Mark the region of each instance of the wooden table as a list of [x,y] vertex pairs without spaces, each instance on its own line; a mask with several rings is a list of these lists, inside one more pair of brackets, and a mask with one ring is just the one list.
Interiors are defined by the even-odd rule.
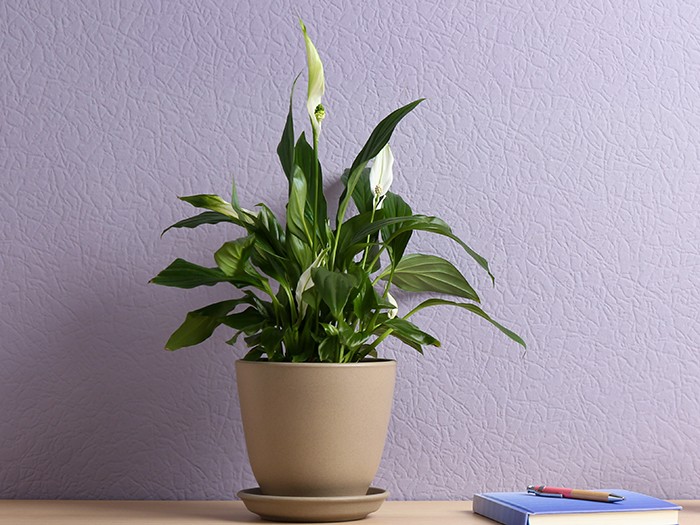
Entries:
[[[264,523],[256,516],[248,512],[240,501],[105,501],[1,500],[0,505],[0,525],[167,525],[182,524],[195,525],[249,523]],[[413,501],[389,501],[384,503],[380,510],[364,520],[355,523],[366,525],[486,525],[495,523],[471,513],[471,502],[465,501],[437,502]],[[681,514],[680,525],[700,525],[700,500],[681,500],[676,502],[685,507]]]

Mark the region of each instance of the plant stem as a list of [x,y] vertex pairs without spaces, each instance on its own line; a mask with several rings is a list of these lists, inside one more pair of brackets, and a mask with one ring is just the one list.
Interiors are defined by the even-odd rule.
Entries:
[[316,130],[312,122],[313,141],[314,163],[313,167],[315,188],[314,199],[314,207],[313,211],[314,221],[314,234],[312,244],[312,249],[315,255],[316,251],[316,235],[324,225],[319,225],[318,222],[319,218],[317,216],[319,191],[323,191],[323,187],[319,187],[320,180],[319,173],[318,150],[319,138]]
[[[337,226],[335,240],[331,257],[331,271],[335,266],[335,262],[341,227],[351,199],[360,174],[364,168],[367,162],[364,162],[355,168],[355,170],[351,171],[348,178],[348,184],[346,188],[346,194],[340,205],[336,218]],[[357,172],[356,176],[353,175]]]
[[[366,270],[366,265],[369,249],[370,235],[368,235],[366,243],[369,245],[365,247],[362,263],[362,268]],[[373,207],[371,216],[370,223],[373,223],[375,215],[377,203],[378,203],[376,197],[373,201]],[[374,260],[372,266],[374,266]]]
[[[374,266],[379,259],[381,255],[386,249],[386,242],[383,242],[381,248],[375,257],[371,262],[371,267],[375,267]],[[377,282],[375,281],[376,282],[372,284],[374,284]]]
[[[393,332],[393,328],[388,328],[385,332],[369,345],[372,349],[376,349],[377,346]],[[413,309],[406,314],[402,319],[407,320],[411,316],[423,308],[419,305]]]
[[393,328],[388,328],[385,332],[369,345],[371,349],[376,349],[377,346],[393,332]]

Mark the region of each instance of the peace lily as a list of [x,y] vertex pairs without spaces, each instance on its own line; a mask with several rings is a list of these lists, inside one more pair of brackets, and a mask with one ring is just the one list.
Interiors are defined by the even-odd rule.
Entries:
[[387,315],[389,319],[391,319],[395,318],[398,314],[398,304],[394,297],[388,292],[386,297],[389,303],[393,305],[392,309],[388,310]]
[[304,292],[310,289],[314,286],[311,276],[311,272],[314,268],[318,268],[326,254],[324,250],[317,258],[300,276],[295,292],[295,297],[298,307],[299,314],[302,318],[306,311],[307,304],[303,300],[303,296]]
[[[309,144],[304,134],[295,135],[291,103],[277,152],[288,183],[285,223],[269,207],[260,203],[254,213],[240,206],[234,184],[230,203],[216,195],[200,194],[180,198],[204,212],[180,221],[168,228],[194,228],[208,223],[243,229],[245,234],[224,244],[214,255],[215,267],[204,267],[178,258],[150,281],[160,285],[187,288],[220,284],[238,289],[238,296],[193,310],[165,344],[170,351],[197,344],[209,338],[220,325],[236,331],[227,343],[234,345],[241,334],[249,350],[243,359],[297,362],[358,362],[377,354],[377,347],[389,336],[423,353],[424,347],[441,345],[437,338],[413,324],[409,318],[421,309],[443,305],[458,307],[486,320],[518,344],[526,345],[518,335],[496,322],[480,307],[481,299],[458,268],[445,258],[409,250],[413,231],[422,231],[454,241],[493,279],[487,261],[452,232],[451,228],[438,217],[415,213],[399,194],[391,192],[394,158],[388,143],[399,122],[422,102],[420,98],[390,113],[377,125],[355,158],[347,159],[349,166],[341,180],[345,188],[339,200],[335,217],[329,216],[330,207],[323,191],[323,174],[318,154],[318,139],[325,111],[321,102],[324,94],[323,65],[301,19],[308,66],[308,91],[306,107],[313,127],[313,144]],[[392,292],[396,288],[430,296],[402,316]],[[346,219],[351,201],[359,213]],[[423,199],[420,206],[424,209],[429,199]],[[335,165],[329,172],[342,171]]]
[[306,51],[308,70],[307,109],[313,128],[315,142],[317,140],[321,130],[321,123],[325,116],[325,109],[321,103],[325,89],[325,85],[323,65],[319,55],[313,43],[309,37],[304,23],[300,18],[299,22],[304,36]]
[[393,181],[393,168],[394,158],[388,143],[384,147],[378,154],[375,159],[370,171],[369,178],[370,188],[373,194],[375,209],[381,209],[382,207],[384,198],[388,191]]

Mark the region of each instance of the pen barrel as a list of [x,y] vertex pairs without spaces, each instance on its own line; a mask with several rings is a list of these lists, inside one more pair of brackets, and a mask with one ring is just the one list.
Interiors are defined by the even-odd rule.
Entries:
[[572,489],[569,495],[563,496],[570,498],[596,501],[607,502],[609,501],[609,493],[605,492],[585,490]]

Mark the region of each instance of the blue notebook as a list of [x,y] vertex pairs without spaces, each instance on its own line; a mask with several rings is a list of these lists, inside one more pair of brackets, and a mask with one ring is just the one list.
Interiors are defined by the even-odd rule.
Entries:
[[610,503],[562,498],[543,497],[525,492],[510,492],[475,494],[473,502],[473,511],[504,525],[672,525],[676,525],[681,507],[672,503],[646,495],[617,489],[611,490],[604,489],[605,492],[610,492],[624,496],[625,501]]

